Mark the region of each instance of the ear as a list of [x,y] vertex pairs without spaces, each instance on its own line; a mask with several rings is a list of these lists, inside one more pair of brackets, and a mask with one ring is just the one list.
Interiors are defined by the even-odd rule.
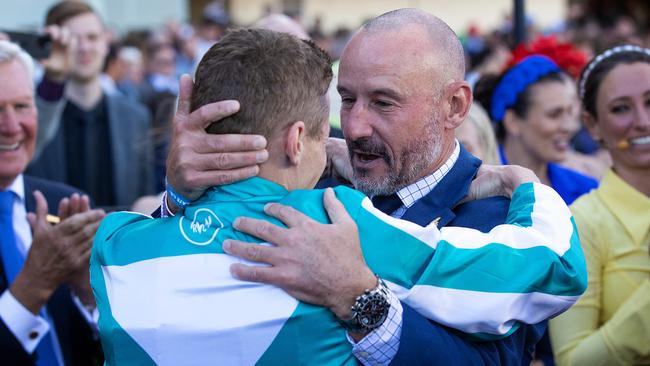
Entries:
[[521,135],[521,125],[522,121],[516,114],[513,110],[507,108],[502,122],[504,126],[506,133],[515,136]]
[[581,115],[583,123],[585,127],[588,131],[594,140],[602,142],[602,137],[599,126],[595,118],[587,111],[583,111]]
[[449,108],[446,112],[445,125],[446,128],[452,130],[456,129],[465,119],[469,111],[473,98],[471,90],[468,83],[464,81],[452,81],[446,88],[446,100]]
[[304,140],[306,136],[306,132],[305,125],[303,121],[297,121],[290,125],[286,132],[285,137],[284,150],[288,160],[292,165],[298,165],[302,156],[304,153]]

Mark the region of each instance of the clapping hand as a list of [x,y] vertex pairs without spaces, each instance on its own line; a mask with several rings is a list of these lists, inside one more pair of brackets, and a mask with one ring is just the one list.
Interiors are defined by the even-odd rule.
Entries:
[[62,283],[69,282],[75,286],[86,289],[82,295],[86,296],[89,284],[82,283],[88,279],[82,275],[88,272],[90,252],[93,238],[101,220],[105,214],[102,210],[89,210],[88,198],[75,195],[61,201],[59,205],[59,213],[62,219],[58,225],[51,225],[46,219],[48,208],[47,202],[41,192],[35,190],[34,195],[36,202],[36,213],[28,213],[28,220],[32,228],[33,234],[32,244],[23,267],[12,284],[10,290],[17,300],[33,313],[37,314],[40,309],[49,299],[52,294]]

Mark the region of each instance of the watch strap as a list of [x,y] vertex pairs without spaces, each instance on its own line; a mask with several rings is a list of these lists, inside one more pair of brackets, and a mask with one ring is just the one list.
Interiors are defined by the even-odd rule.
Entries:
[[372,289],[366,289],[363,294],[357,297],[355,302],[351,309],[352,315],[350,319],[340,320],[340,322],[346,330],[355,333],[367,333],[381,326],[387,317],[390,306],[389,295],[389,289],[383,280],[377,276],[377,286]]

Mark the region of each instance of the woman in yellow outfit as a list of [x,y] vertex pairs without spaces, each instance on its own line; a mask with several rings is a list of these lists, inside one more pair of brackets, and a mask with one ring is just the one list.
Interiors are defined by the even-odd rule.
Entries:
[[619,46],[606,51],[590,62],[582,73],[579,85],[584,109],[583,118],[590,132],[612,154],[613,166],[600,183],[599,188],[580,198],[571,207],[579,230],[588,268],[589,281],[586,293],[570,310],[551,321],[551,337],[557,363],[561,365],[650,365],[650,258],[649,254],[650,234],[650,49],[633,46]]

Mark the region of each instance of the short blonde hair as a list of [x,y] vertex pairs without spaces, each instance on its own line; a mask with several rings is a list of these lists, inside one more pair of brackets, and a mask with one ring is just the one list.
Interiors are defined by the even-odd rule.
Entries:
[[4,40],[0,40],[0,63],[7,63],[16,60],[23,64],[27,70],[28,76],[30,81],[33,80],[34,72],[34,62],[33,58],[18,45],[9,41]]
[[471,107],[464,123],[471,123],[476,129],[483,154],[481,158],[485,164],[500,165],[501,163],[498,152],[498,151],[495,133],[488,115],[484,108],[477,103],[473,103]]

